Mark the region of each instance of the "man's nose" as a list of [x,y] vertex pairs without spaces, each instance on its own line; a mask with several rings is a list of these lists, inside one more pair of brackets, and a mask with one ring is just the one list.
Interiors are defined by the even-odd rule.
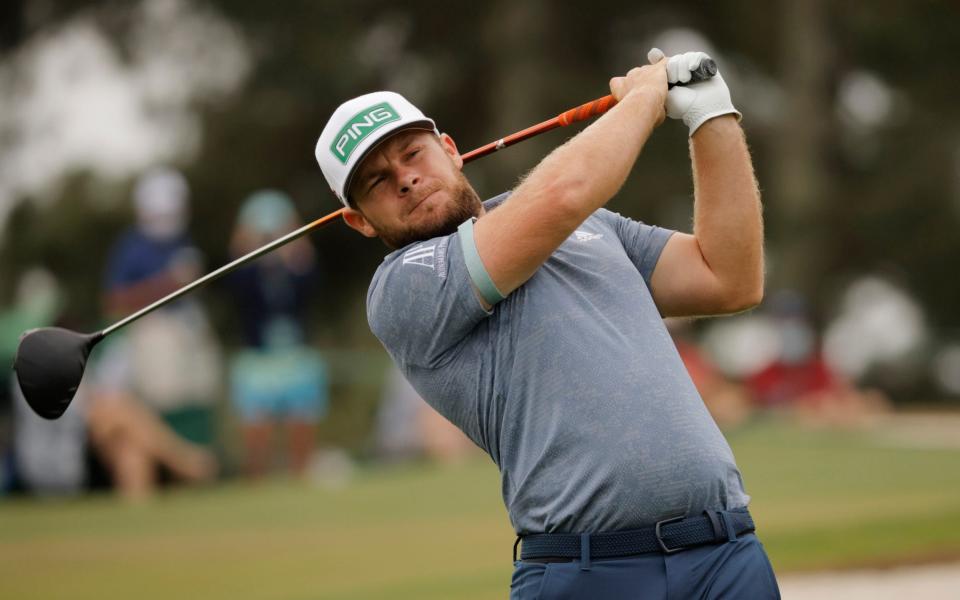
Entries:
[[421,178],[418,173],[412,170],[407,170],[400,173],[398,180],[399,180],[399,190],[401,194],[406,194],[408,193],[421,182]]

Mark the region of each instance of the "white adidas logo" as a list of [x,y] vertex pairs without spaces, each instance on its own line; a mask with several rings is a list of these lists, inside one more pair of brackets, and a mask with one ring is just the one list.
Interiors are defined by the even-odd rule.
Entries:
[[594,233],[578,230],[574,232],[578,242],[586,242],[602,238],[603,234]]

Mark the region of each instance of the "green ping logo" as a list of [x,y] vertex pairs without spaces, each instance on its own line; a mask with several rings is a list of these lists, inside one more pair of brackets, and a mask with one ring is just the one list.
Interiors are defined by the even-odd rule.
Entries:
[[386,124],[401,119],[399,114],[387,101],[365,109],[351,118],[339,132],[330,148],[331,152],[344,166],[355,148],[371,133]]

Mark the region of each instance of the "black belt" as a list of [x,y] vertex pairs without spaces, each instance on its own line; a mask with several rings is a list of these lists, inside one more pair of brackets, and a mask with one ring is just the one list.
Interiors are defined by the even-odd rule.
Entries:
[[668,554],[692,547],[735,540],[737,536],[754,531],[754,523],[747,508],[728,511],[705,511],[701,516],[689,517],[679,516],[663,520],[648,528],[591,534],[534,534],[518,537],[514,547],[514,562],[518,543],[523,542],[520,556],[522,560],[544,558],[594,559],[611,558],[656,552]]

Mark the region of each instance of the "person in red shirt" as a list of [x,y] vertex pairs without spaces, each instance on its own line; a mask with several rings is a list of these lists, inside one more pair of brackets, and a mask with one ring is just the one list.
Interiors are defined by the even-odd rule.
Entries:
[[780,354],[762,369],[746,378],[745,383],[757,408],[787,411],[815,424],[854,425],[868,416],[884,410],[888,403],[882,393],[872,390],[862,391],[831,367],[822,353],[819,337],[810,322],[805,299],[794,292],[786,291],[774,294],[769,304],[770,312],[776,321],[780,338]]

